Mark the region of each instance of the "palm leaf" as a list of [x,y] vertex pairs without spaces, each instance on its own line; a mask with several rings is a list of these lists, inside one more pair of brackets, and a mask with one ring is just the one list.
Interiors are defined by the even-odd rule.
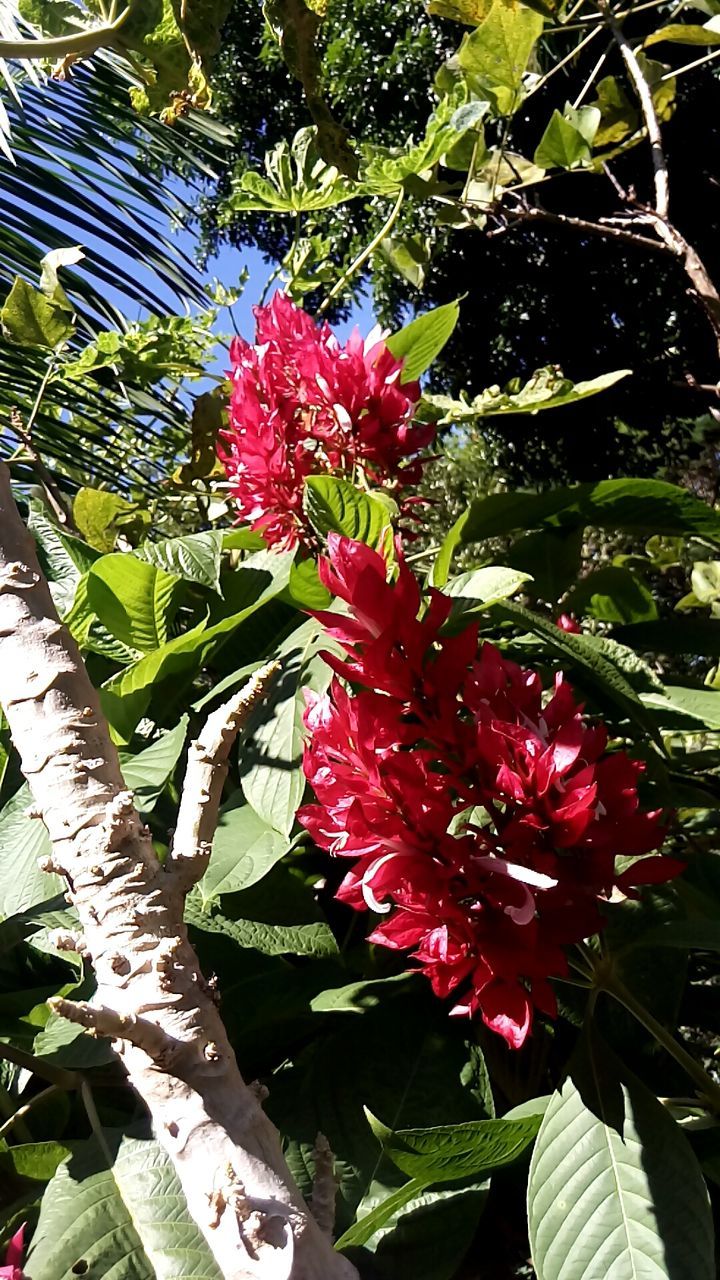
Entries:
[[[135,80],[130,69],[110,54],[104,53],[77,67],[71,79],[63,83],[26,74],[22,68],[0,67],[0,73],[15,91],[6,96],[8,135],[0,118],[0,171],[0,296],[7,292],[17,274],[36,284],[43,255],[53,248],[82,244],[87,257],[77,267],[63,268],[63,282],[78,311],[78,348],[107,327],[124,328],[127,316],[180,312],[205,301],[199,269],[168,232],[173,221],[179,228],[187,223],[208,179],[217,180],[227,145],[227,131],[209,117],[196,111],[173,127],[137,116],[127,94]],[[63,393],[52,387],[33,428],[36,447],[66,474],[88,480],[117,480],[119,464],[127,481],[147,477],[148,468],[140,455],[163,439],[169,465],[187,434],[188,400],[171,385],[141,386],[110,381],[110,385],[89,382]],[[7,422],[11,407],[29,408],[45,369],[43,354],[18,348],[0,339],[0,422]],[[0,0],[0,29],[5,35],[8,5]],[[0,452],[10,453],[15,442],[8,435],[0,439]]]

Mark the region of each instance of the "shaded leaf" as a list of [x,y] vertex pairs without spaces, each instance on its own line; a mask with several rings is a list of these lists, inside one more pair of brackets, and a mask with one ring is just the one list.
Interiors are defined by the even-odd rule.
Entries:
[[670,1280],[710,1280],[714,1273],[712,1222],[707,1194],[698,1163],[678,1125],[646,1087],[630,1073],[593,1033],[580,1046],[563,1087],[552,1097],[535,1144],[528,1189],[529,1226],[533,1260],[539,1280],[555,1280],[568,1275],[666,1278]]

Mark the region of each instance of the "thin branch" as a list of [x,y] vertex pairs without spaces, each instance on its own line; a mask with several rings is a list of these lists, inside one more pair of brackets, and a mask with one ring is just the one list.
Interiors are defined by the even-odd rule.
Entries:
[[257,670],[238,693],[210,715],[199,738],[190,745],[182,794],[172,846],[165,864],[165,872],[175,876],[182,892],[187,892],[203,875],[208,865],[231,748],[239,732],[247,723],[254,709],[266,695],[279,670],[279,663],[272,662]]
[[555,74],[576,58],[583,48],[596,38],[602,31],[602,27],[596,26],[566,55],[538,80],[530,89],[525,96],[525,102],[544,87]]
[[54,360],[50,360],[42,379],[27,422],[23,423],[22,417],[17,407],[10,410],[11,427],[14,433],[21,442],[36,473],[41,486],[45,494],[48,505],[59,522],[71,529],[75,528],[70,511],[65,502],[63,496],[33,443],[32,432],[46,392],[55,369]]
[[720,48],[709,53],[675,70],[670,71],[660,77],[660,83],[676,79],[680,76],[719,57],[720,57]]
[[60,37],[16,40],[0,40],[0,58],[6,59],[41,60],[60,60],[67,57],[80,56],[89,57],[101,48],[113,43],[116,35],[133,12],[140,4],[142,0],[129,0],[127,6],[115,21],[87,31],[81,31]]
[[667,248],[663,243],[625,228],[618,227],[602,222],[594,222],[574,216],[550,212],[542,208],[523,204],[519,207],[510,211],[506,215],[511,222],[540,221],[609,239],[618,240],[631,245],[658,253],[667,253]]
[[79,1088],[81,1083],[81,1077],[77,1072],[53,1064],[45,1059],[38,1058],[18,1048],[7,1043],[2,1043],[0,1047],[0,1060],[5,1060],[38,1076],[47,1080],[62,1089],[71,1090]]
[[606,0],[597,0],[598,7],[621,53],[641,106],[651,147],[654,174],[655,196],[655,211],[659,219],[667,220],[669,211],[669,187],[668,174],[661,131],[650,86],[641,68],[636,55]]
[[379,231],[350,265],[330,291],[318,309],[318,314],[322,315],[328,308],[333,299],[341,292],[349,281],[371,256],[378,247],[383,239],[390,233],[400,213],[405,193],[401,185],[396,201],[390,214]]
[[[52,1083],[32,1097],[28,1102],[20,1106],[0,1127],[0,1139],[3,1139],[12,1128],[21,1123],[35,1105],[36,1103],[58,1091],[58,1086]],[[23,1137],[23,1141],[32,1141],[32,1137]]]

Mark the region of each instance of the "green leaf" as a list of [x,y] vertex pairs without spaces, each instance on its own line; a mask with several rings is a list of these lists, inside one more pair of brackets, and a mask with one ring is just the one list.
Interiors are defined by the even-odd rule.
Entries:
[[697,917],[689,919],[671,920],[652,927],[631,938],[624,950],[661,947],[683,950],[703,950],[720,952],[720,920]]
[[223,546],[223,533],[219,531],[205,531],[181,537],[169,538],[159,542],[144,542],[136,554],[156,567],[183,579],[197,583],[217,592],[220,585],[220,570]]
[[402,382],[415,381],[425,372],[446,344],[455,329],[459,315],[459,302],[455,301],[436,308],[417,317],[402,329],[387,339],[387,345],[394,357],[403,361]]
[[53,1176],[62,1162],[71,1155],[69,1148],[53,1141],[20,1144],[0,1151],[0,1170],[12,1172],[21,1177],[43,1182],[49,1181]]
[[281,673],[274,683],[269,696],[258,709],[248,729],[243,749],[241,786],[248,802],[264,822],[287,837],[291,832],[305,788],[302,759],[304,737],[303,718],[305,707],[303,688],[310,688],[319,693],[326,691],[332,677],[331,669],[320,656],[321,649],[332,649],[333,645],[321,624],[311,619],[292,633],[276,652],[281,664]]
[[694,534],[720,542],[720,514],[682,488],[659,480],[618,479],[558,488],[537,494],[519,492],[495,494],[472,502],[460,532],[461,543],[468,543],[550,523],[556,526],[578,528],[590,525],[603,529],[642,533]]
[[97,558],[98,553],[92,548],[56,525],[48,518],[42,506],[31,502],[27,525],[35,540],[41,567],[48,581],[53,599],[62,619],[70,609],[81,577]]
[[569,596],[566,603],[569,611],[582,616],[587,615],[604,622],[627,624],[654,621],[658,615],[652,593],[644,582],[626,568],[612,565],[595,570],[582,579]]
[[249,804],[245,803],[242,791],[234,793],[220,811],[209,866],[198,887],[204,906],[225,894],[238,892],[250,887],[262,879],[289,849],[288,839],[263,821]]
[[613,636],[635,650],[654,653],[681,654],[694,654],[711,657],[720,657],[720,627],[716,619],[664,619],[658,622],[642,623],[616,629]]
[[178,595],[179,578],[129,554],[117,553],[104,556],[94,563],[88,574],[87,585],[88,602],[101,622],[119,642],[144,655],[157,650],[166,643]]
[[163,1277],[191,1280],[221,1280],[220,1273],[206,1243],[190,1214],[170,1159],[155,1140],[140,1140],[104,1131],[114,1157],[111,1170],[95,1142],[73,1144],[73,1155],[58,1168],[45,1193],[27,1267],[34,1280],[75,1280],[84,1273],[96,1280],[158,1280]]
[[464,37],[457,56],[460,67],[466,74],[473,91],[492,100],[497,115],[511,115],[521,104],[523,79],[534,46],[543,29],[543,18],[525,6],[509,5],[502,0],[495,0],[486,18],[475,31]]
[[248,888],[223,899],[221,912],[211,901],[205,908],[200,891],[194,890],[187,900],[185,918],[189,925],[198,930],[222,935],[244,949],[253,949],[266,956],[299,955],[329,958],[338,955],[337,943],[310,890],[291,874],[285,866],[277,863],[264,877]]
[[41,871],[37,862],[51,855],[50,840],[44,823],[39,819],[26,816],[26,812],[32,804],[32,797],[28,786],[24,784],[0,811],[0,847],[2,854],[0,861],[0,915],[7,917],[20,913],[61,893],[65,884],[59,876]]
[[583,134],[577,126],[563,116],[559,110],[555,109],[534,154],[534,163],[544,169],[560,168],[569,169],[589,163],[591,156],[591,148]]
[[639,128],[640,118],[638,111],[628,97],[619,81],[613,76],[607,76],[597,83],[597,97],[592,105],[600,111],[600,122],[594,140],[595,147],[602,147],[620,142]]
[[524,413],[532,414],[576,402],[604,391],[631,374],[632,370],[619,370],[588,380],[575,383],[564,377],[558,366],[546,366],[536,371],[525,384],[518,378],[511,380],[503,389],[496,385],[486,389],[471,401],[455,400],[448,396],[427,394],[423,397],[422,406],[428,416],[442,426],[464,423],[471,423],[488,416]]
[[707,729],[720,730],[720,692],[707,689],[699,689],[667,685],[664,694],[652,693],[644,696],[643,700],[647,706],[675,712],[701,724]]
[[149,514],[134,504],[115,494],[104,490],[81,488],[76,495],[73,505],[73,517],[75,525],[92,548],[104,553],[113,551],[118,534],[123,531],[131,535],[151,522]]
[[645,48],[658,43],[667,42],[704,47],[708,47],[720,44],[720,16],[712,18],[706,24],[671,24],[651,32],[645,39],[643,43]]
[[383,1150],[402,1171],[415,1181],[424,1185],[484,1176],[497,1168],[513,1163],[533,1141],[540,1127],[541,1117],[537,1114],[520,1119],[494,1119],[427,1128],[394,1130],[384,1125],[366,1109],[367,1118],[375,1135],[383,1145]]
[[393,516],[386,501],[377,496],[361,491],[349,482],[339,477],[324,475],[307,476],[305,484],[304,509],[313,526],[320,535],[324,536],[331,531],[362,541],[376,548],[382,544]]
[[251,170],[243,173],[234,188],[228,203],[232,211],[262,211],[268,213],[289,213],[312,212],[338,205],[356,197],[360,190],[356,184],[345,179],[335,165],[328,164],[320,155],[316,129],[307,127],[297,132],[290,146],[285,139],[266,152],[264,160],[266,177]]
[[4,337],[11,342],[24,346],[32,346],[55,350],[72,337],[75,331],[74,314],[30,285],[21,277],[17,276],[0,312],[0,321]]
[[172,681],[174,695],[183,688],[183,682],[191,678],[242,622],[287,587],[293,556],[259,551],[244,561],[231,577],[234,587],[232,604],[236,606],[244,599],[247,603],[213,623],[202,622],[188,632],[171,640],[110,679],[100,690],[103,710],[115,731],[123,740],[128,741],[137,724],[148,708],[154,691],[160,689],[164,682]]
[[487,607],[515,595],[531,580],[529,575],[511,568],[488,566],[476,570],[472,570],[451,579],[444,588],[445,593],[461,602],[477,601],[480,608]]
[[185,714],[174,729],[163,733],[146,748],[129,758],[121,754],[121,766],[125,782],[133,792],[137,806],[141,813],[146,814],[152,811],[174,771],[184,746],[190,716]]
[[513,568],[528,573],[532,579],[530,593],[551,604],[560,599],[579,575],[582,559],[583,530],[548,529],[528,534],[514,542],[506,557],[507,561]]
[[647,1277],[710,1280],[715,1275],[712,1221],[708,1198],[700,1168],[684,1135],[671,1115],[593,1034],[580,1046],[563,1087],[553,1096],[538,1134],[531,1164],[528,1192],[528,1212],[532,1256],[538,1280],[560,1280],[560,1276],[612,1276],[620,1280]]

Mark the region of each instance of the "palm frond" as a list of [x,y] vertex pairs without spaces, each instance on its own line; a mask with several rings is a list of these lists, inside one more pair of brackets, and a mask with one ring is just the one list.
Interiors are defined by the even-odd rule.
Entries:
[[[63,282],[78,310],[78,346],[95,337],[100,329],[125,327],[128,317],[185,310],[206,301],[199,270],[168,229],[186,224],[206,180],[218,177],[228,134],[216,121],[196,111],[173,127],[137,116],[127,96],[133,73],[111,55],[104,53],[78,68],[67,82],[29,78],[15,67],[10,78],[22,94],[5,98],[13,153],[0,155],[0,296],[8,291],[16,274],[36,284],[42,257],[51,249],[79,243],[87,255],[77,267],[63,268]],[[117,466],[102,445],[124,430],[130,418],[140,441],[165,433],[169,445],[183,438],[187,423],[187,402],[172,386],[104,385],[93,383],[73,388],[71,403],[58,403],[57,392],[49,396],[33,427],[37,448],[68,472],[79,469],[89,480],[118,479]],[[7,420],[11,406],[31,404],[45,368],[43,352],[22,350],[0,339],[0,422]],[[0,450],[8,454],[14,443],[8,436],[0,440]],[[127,466],[142,474],[141,461],[129,462],[125,451]]]

